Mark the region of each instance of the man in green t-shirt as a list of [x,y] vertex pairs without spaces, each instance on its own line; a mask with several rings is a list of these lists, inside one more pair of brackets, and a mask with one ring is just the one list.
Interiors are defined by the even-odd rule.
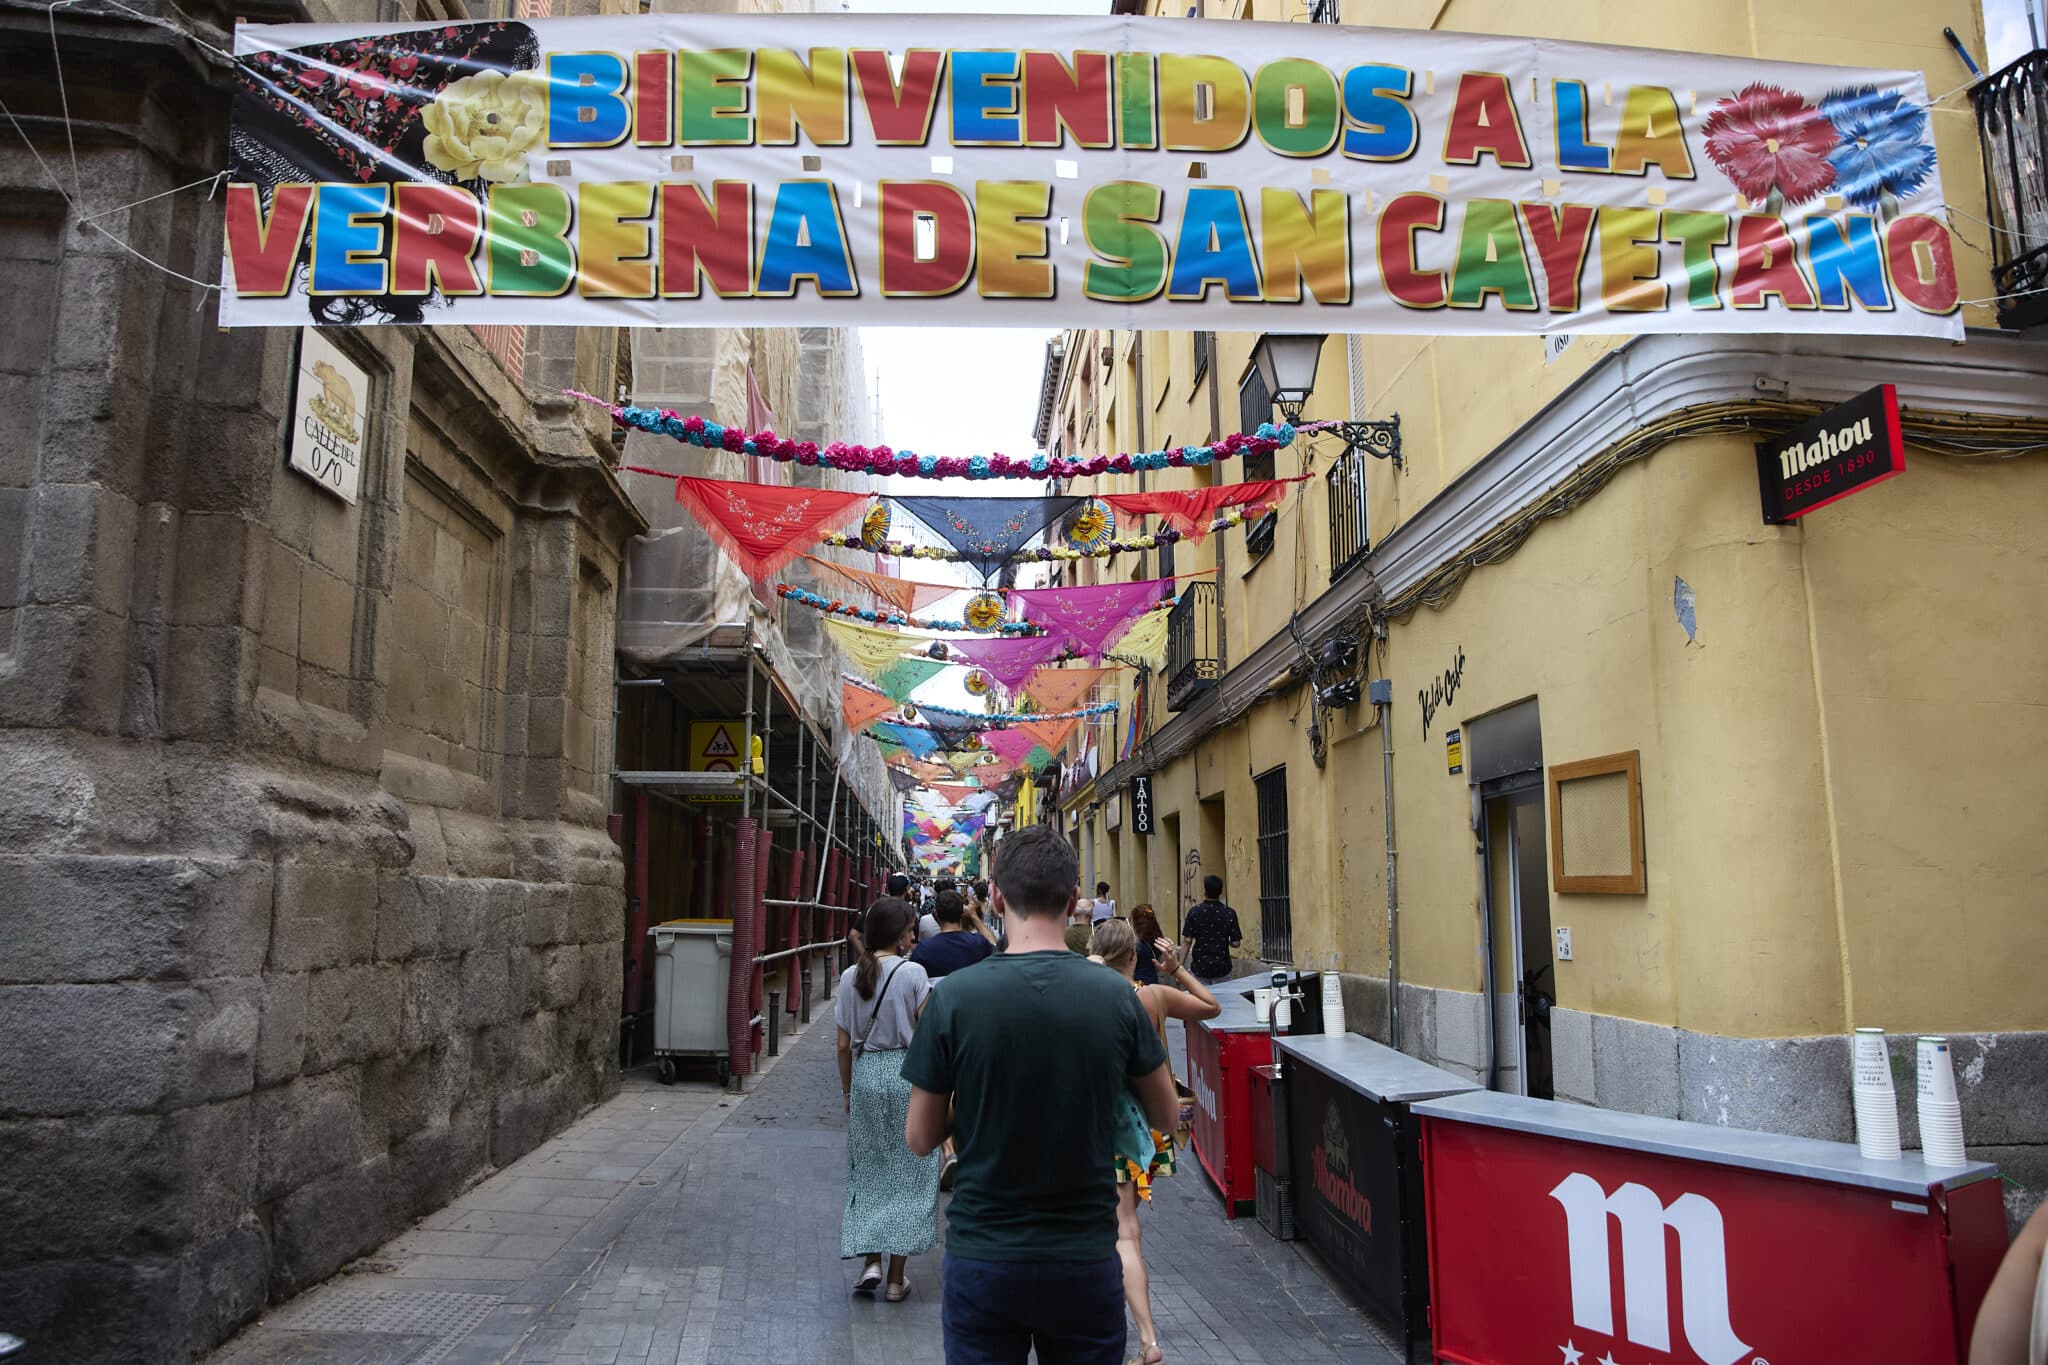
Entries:
[[1034,1346],[1043,1365],[1122,1365],[1126,1338],[1121,1267],[1116,1251],[1115,1146],[1134,1098],[1153,1129],[1170,1131],[1177,1116],[1177,1096],[1161,1042],[1131,985],[1115,972],[1067,950],[1062,931],[1076,899],[1076,859],[1070,844],[1050,826],[1033,826],[999,845],[993,900],[1008,930],[1008,951],[951,974],[928,1002],[902,1070],[913,1089],[905,1135],[914,1153],[927,1155],[948,1136],[949,1112],[959,1160],[948,1219],[942,1312],[948,1365],[1021,1364]]

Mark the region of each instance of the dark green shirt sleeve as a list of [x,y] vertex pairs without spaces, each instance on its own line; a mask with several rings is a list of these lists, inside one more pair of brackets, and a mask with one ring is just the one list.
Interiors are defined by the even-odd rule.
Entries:
[[1167,1055],[1150,1018],[1135,991],[1126,992],[1127,1025],[1130,1035],[1129,1062],[1126,1076],[1134,1081],[1149,1074],[1167,1061]]
[[929,998],[905,1058],[901,1074],[914,1087],[933,1094],[950,1095],[956,1087],[952,1056],[951,1017],[943,992],[934,992]]

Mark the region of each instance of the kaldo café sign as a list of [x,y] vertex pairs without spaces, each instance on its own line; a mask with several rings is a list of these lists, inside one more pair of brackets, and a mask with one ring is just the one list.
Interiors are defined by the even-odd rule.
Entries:
[[1481,1094],[1421,1103],[1436,1360],[1477,1365],[1960,1365],[1976,1312],[2007,1243],[2000,1183],[1992,1166],[1930,1169],[1911,1154],[1901,1162],[1865,1162],[1853,1146]]
[[1895,388],[1881,384],[1756,448],[1763,519],[1768,524],[1786,524],[1844,497],[1904,472],[1904,454]]

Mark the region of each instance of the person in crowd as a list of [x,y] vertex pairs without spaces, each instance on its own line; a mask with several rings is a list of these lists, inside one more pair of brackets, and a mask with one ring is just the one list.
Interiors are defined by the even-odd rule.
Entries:
[[917,941],[923,942],[935,937],[943,931],[935,912],[939,897],[956,893],[956,881],[950,877],[940,877],[933,885],[933,893],[927,902],[925,913],[917,920]]
[[[927,1149],[913,1152],[904,1139],[911,1092],[901,1069],[932,988],[924,967],[905,958],[913,938],[913,911],[907,902],[890,896],[879,901],[867,912],[863,951],[858,962],[843,974],[835,1001],[839,1071],[847,1114],[847,1196],[842,1222],[842,1258],[865,1258],[853,1292],[872,1297],[880,1286],[887,1302],[900,1302],[912,1290],[906,1271],[908,1257],[928,1252],[936,1242],[936,1208],[941,1162]],[[883,1288],[883,1256],[888,1257],[887,1282]]]
[[1122,1365],[1126,1341],[1121,1263],[1116,1253],[1116,1134],[1126,1096],[1134,1094],[1149,1126],[1165,1130],[1178,1109],[1164,1047],[1141,1001],[1124,980],[1066,949],[1063,931],[1077,900],[1075,851],[1055,829],[1039,825],[1008,836],[995,877],[995,905],[1005,921],[1010,950],[954,975],[934,997],[902,1070],[913,1089],[905,1134],[913,1153],[933,1153],[952,1129],[960,1160],[948,1220],[942,1316],[948,1365],[1023,1361],[1034,1347],[1041,1361],[1078,1365]]
[[1110,896],[1110,887],[1106,881],[1097,881],[1095,888],[1095,895],[1091,909],[1091,925],[1116,917],[1116,903]]
[[962,924],[964,929],[982,938],[993,950],[998,941],[998,936],[985,919],[983,909],[970,902],[964,906]]
[[[862,951],[862,931],[867,911],[856,911],[852,916],[847,936],[847,948],[856,955]],[[885,896],[902,900],[908,895],[911,883],[905,874],[898,872],[889,874],[885,884]]]
[[989,885],[987,879],[976,879],[972,884],[977,904],[977,911],[992,941],[1000,941],[1002,930],[1001,918],[996,914],[990,898]]
[[1070,911],[1063,939],[1070,951],[1086,956],[1091,952],[1090,941],[1092,922],[1092,901],[1080,898],[1076,898]]
[[923,967],[930,978],[936,980],[982,960],[993,951],[990,942],[980,934],[967,929],[964,924],[965,908],[959,892],[950,890],[939,894],[934,913],[941,930],[936,936],[920,941],[909,960]]
[[1160,983],[1160,959],[1155,944],[1164,936],[1151,903],[1143,903],[1132,911],[1130,922],[1136,938],[1134,979],[1141,985],[1155,985]]
[[1183,925],[1181,950],[1195,976],[1206,985],[1215,985],[1231,976],[1231,949],[1243,940],[1236,911],[1222,901],[1223,879],[1214,873],[1204,877],[1205,899],[1189,910]]
[[2009,1246],[1979,1308],[1969,1347],[1968,1365],[2035,1365],[2048,1359],[2048,1257],[2043,1256],[2048,1244],[2048,1204],[2036,1209]]
[[[1139,1365],[1159,1365],[1163,1361],[1151,1308],[1138,1213],[1139,1201],[1150,1201],[1152,1180],[1175,1172],[1176,1143],[1166,1127],[1150,1122],[1134,1099],[1125,1096],[1115,1163],[1118,1201],[1118,1252],[1123,1274],[1124,1295],[1140,1337]],[[1131,984],[1162,1044],[1168,1017],[1190,1023],[1215,1017],[1222,1009],[1214,995],[1184,967],[1172,942],[1160,937],[1152,946],[1164,974],[1175,986],[1139,984],[1134,977],[1139,942],[1133,923],[1114,918],[1097,924],[1092,932],[1094,955]]]

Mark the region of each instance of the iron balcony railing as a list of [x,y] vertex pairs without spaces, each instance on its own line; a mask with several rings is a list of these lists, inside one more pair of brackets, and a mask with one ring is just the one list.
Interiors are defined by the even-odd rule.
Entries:
[[1167,649],[1168,710],[1183,711],[1202,692],[1216,685],[1224,673],[1223,642],[1217,583],[1197,580],[1184,584],[1169,617]]
[[1352,449],[1339,456],[1326,475],[1330,542],[1330,578],[1333,583],[1363,560],[1368,554],[1366,456],[1361,450]]
[[1992,216],[1993,283],[1999,297],[1998,312],[2002,327],[2025,328],[2048,323],[2048,49],[2037,49],[1981,81],[1973,93],[1983,155],[1988,200]]

